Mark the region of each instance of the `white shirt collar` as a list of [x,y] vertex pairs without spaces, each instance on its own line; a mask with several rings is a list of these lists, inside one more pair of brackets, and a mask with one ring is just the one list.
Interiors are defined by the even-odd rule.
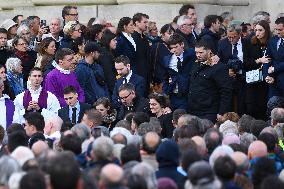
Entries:
[[52,65],[56,68],[58,65],[56,61],[54,59],[52,62]]
[[7,99],[11,99],[10,98],[7,94],[2,94],[1,98],[0,96],[0,101]]
[[130,70],[128,75],[126,77],[128,83],[132,75],[132,70]]
[[126,32],[122,32],[122,34],[126,37],[129,42],[131,42],[131,43],[133,46],[136,52],[136,44],[132,36],[129,36]]
[[65,70],[58,65],[57,64],[56,69],[57,69],[62,73],[66,75],[67,75],[71,73],[70,70]]
[[31,87],[29,90],[31,94],[40,94],[40,93],[42,89],[41,85],[37,90],[33,90]]

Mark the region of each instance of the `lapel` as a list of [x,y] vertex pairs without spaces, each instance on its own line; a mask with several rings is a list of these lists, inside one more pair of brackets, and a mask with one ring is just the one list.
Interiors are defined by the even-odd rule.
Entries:
[[66,109],[65,107],[63,112],[64,116],[64,118],[65,116],[67,121],[68,119],[71,123],[72,120],[70,120],[69,115],[69,106],[67,105]]
[[[134,52],[135,50],[135,49],[131,42],[122,34],[121,33],[122,38],[128,45],[129,46],[133,49]],[[133,40],[134,40],[134,39],[133,38]]]

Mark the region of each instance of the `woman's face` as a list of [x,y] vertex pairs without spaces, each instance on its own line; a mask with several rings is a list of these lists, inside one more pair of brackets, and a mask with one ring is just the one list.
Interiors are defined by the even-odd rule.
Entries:
[[162,39],[167,43],[168,42],[170,37],[173,35],[173,31],[171,30],[169,30],[163,34],[162,35]]
[[1,68],[0,69],[0,78],[4,81],[6,81],[7,77],[6,75],[5,68],[3,67]]
[[117,43],[117,42],[115,38],[111,40],[109,46],[111,47],[109,48],[113,50],[116,49]]
[[157,37],[158,35],[158,30],[156,26],[154,28],[150,30],[150,35],[154,37]]
[[103,116],[107,115],[107,111],[110,109],[103,106],[105,105],[101,104],[100,104],[96,106],[96,110],[98,110],[102,115]]
[[76,26],[74,30],[71,35],[72,40],[73,39],[76,39],[80,37],[81,37],[82,32],[81,27],[79,24],[77,25]]
[[256,25],[255,30],[256,35],[257,39],[263,39],[265,35],[265,29],[260,25]]
[[56,50],[56,46],[55,41],[51,41],[47,48],[46,49],[46,53],[50,55],[54,55]]
[[103,31],[99,32],[96,36],[96,38],[99,42],[101,40],[103,33]]
[[21,63],[16,67],[15,72],[17,74],[21,74],[23,70],[23,68],[21,64]]
[[125,26],[124,27],[124,32],[129,33],[133,33],[134,31],[134,27],[132,19],[129,24]]
[[14,46],[16,50],[20,51],[21,52],[26,52],[28,49],[28,45],[26,41],[22,39],[19,39],[17,44]]
[[78,45],[79,53],[79,54],[84,55],[85,55],[84,49],[85,45],[85,43],[84,43],[80,45]]
[[153,114],[157,114],[162,111],[162,108],[158,102],[154,99],[150,99],[149,106],[150,104],[150,109]]

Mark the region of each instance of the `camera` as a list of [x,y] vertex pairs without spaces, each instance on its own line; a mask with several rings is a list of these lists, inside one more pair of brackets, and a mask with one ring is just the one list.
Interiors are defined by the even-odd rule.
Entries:
[[239,73],[241,72],[243,68],[243,64],[241,60],[237,59],[229,59],[228,63],[227,64],[229,69],[232,69],[235,73]]

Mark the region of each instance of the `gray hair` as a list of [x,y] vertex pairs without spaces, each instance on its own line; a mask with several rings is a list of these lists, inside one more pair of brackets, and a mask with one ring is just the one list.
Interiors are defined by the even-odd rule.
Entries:
[[109,137],[101,136],[94,141],[92,146],[92,150],[95,156],[96,160],[111,160],[113,155],[113,147],[114,143],[113,142]]
[[63,124],[63,120],[57,115],[55,114],[45,120],[45,124],[47,124],[51,122],[58,132],[59,131],[60,131]]
[[0,185],[4,185],[6,186],[8,185],[8,181],[10,177],[13,173],[18,172],[22,169],[21,168],[17,161],[11,157],[5,155],[0,158]]
[[180,16],[177,21],[178,28],[179,27],[180,27],[185,24],[186,19],[187,20],[191,20],[191,17],[190,17],[186,15],[182,15],[184,16]]
[[64,28],[63,27],[63,20],[60,18],[52,18],[50,24],[53,20],[57,20],[60,26],[60,29]]
[[216,160],[220,157],[227,156],[231,156],[229,155],[233,154],[234,151],[233,150],[230,146],[224,145],[220,145],[222,146],[219,146],[216,148],[215,149],[212,153],[209,159],[209,163],[211,167],[213,167]]
[[242,30],[242,26],[238,24],[232,24],[228,26],[227,31],[228,32],[234,32],[235,31],[239,34],[241,34]]
[[224,12],[219,16],[223,18],[223,20],[231,18],[233,16],[232,12],[231,12],[225,11],[227,12]]
[[266,16],[262,15],[256,15],[252,17],[251,21],[253,25],[255,25],[259,22],[263,20],[267,21],[268,20]]
[[8,60],[7,58],[6,64],[7,72],[10,71],[10,72],[14,72],[18,67],[19,66],[21,65],[21,60],[18,58],[9,58]]
[[26,24],[22,24],[18,27],[17,32],[17,36],[21,37],[22,36],[22,32],[25,31],[30,32],[30,30],[29,28]]
[[82,142],[86,140],[87,139],[89,139],[91,135],[91,131],[89,127],[84,124],[80,123],[76,124],[73,128],[72,126],[71,130],[73,132],[79,137]]
[[271,118],[278,123],[284,123],[284,109],[282,108],[274,108],[271,112]]
[[155,174],[155,170],[148,164],[144,162],[143,162],[136,165],[132,168],[132,174],[137,174],[145,178],[145,179],[147,183],[147,188],[150,189],[156,189],[157,187],[157,179]]

